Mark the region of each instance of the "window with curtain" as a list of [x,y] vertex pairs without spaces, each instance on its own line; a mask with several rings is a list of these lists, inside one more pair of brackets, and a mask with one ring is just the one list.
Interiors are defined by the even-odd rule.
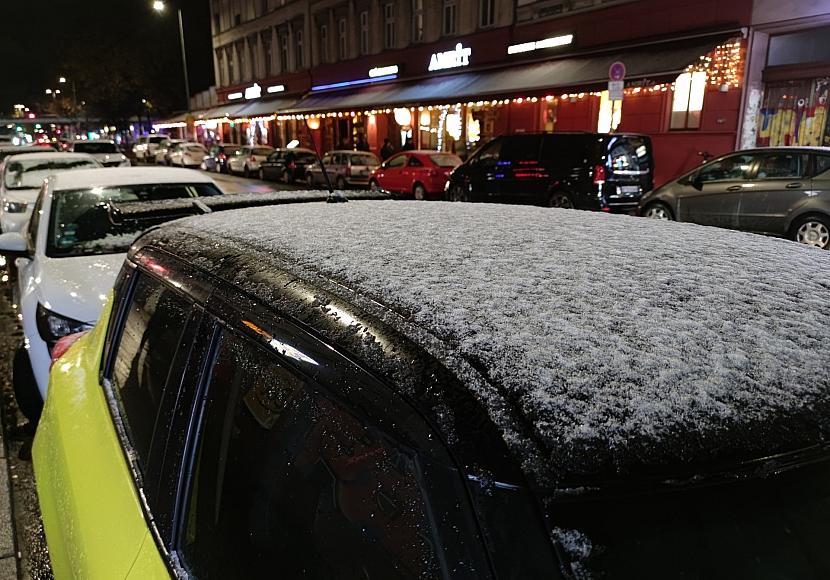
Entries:
[[329,46],[328,29],[327,25],[324,24],[319,26],[320,58],[321,63],[325,63],[329,61]]
[[828,120],[828,102],[830,83],[830,76],[821,78],[770,83],[766,84],[763,100],[758,114],[756,146],[830,146],[830,124]]
[[701,116],[707,82],[706,72],[698,71],[684,73],[678,76],[675,83],[670,122],[670,129],[699,129],[701,122]]
[[302,28],[299,28],[295,34],[295,46],[296,68],[298,70],[302,70],[304,67],[304,32]]
[[393,3],[388,3],[384,5],[384,46],[388,49],[394,48],[396,44],[395,31],[395,12]]
[[457,7],[456,0],[444,0],[443,5],[443,19],[442,32],[444,36],[457,34]]
[[369,11],[362,11],[360,14],[360,55],[366,55],[369,53]]
[[345,18],[341,18],[338,22],[338,58],[342,60],[347,58],[348,47],[347,38],[347,22]]
[[479,27],[484,27],[493,26],[495,19],[495,0],[479,0]]
[[420,42],[423,40],[424,32],[424,0],[412,0],[413,29],[412,38],[412,42]]

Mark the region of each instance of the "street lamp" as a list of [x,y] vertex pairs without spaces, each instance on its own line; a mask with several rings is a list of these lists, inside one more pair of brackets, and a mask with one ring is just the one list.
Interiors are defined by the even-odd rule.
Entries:
[[[76,123],[77,117],[77,103],[76,86],[73,78],[71,81],[72,95],[72,112],[73,116],[72,133],[70,136],[73,140],[77,131]],[[64,76],[60,76],[58,80],[59,84],[66,84],[68,79]]]
[[[183,72],[186,96],[186,110],[189,116],[190,110],[190,91],[186,55],[182,13],[181,8],[177,9],[179,33],[183,67]],[[166,4],[164,0],[154,0],[152,6],[155,11],[162,14],[166,9]]]

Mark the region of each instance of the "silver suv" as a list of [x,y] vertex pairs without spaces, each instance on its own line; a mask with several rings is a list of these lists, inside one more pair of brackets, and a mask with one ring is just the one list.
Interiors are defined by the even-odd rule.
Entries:
[[[347,150],[335,150],[326,154],[322,160],[332,186],[338,189],[345,189],[349,187],[367,187],[370,176],[375,169],[381,165],[378,157],[370,152]],[[310,187],[315,187],[325,185],[326,181],[321,168],[316,164],[307,167],[306,181]]]

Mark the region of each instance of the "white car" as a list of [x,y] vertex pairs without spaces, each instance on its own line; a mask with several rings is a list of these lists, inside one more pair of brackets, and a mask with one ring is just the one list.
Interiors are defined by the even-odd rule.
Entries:
[[269,146],[243,146],[234,152],[233,156],[228,158],[229,173],[240,173],[247,177],[252,177],[258,173],[261,163],[267,159],[270,154],[274,151],[274,148]]
[[63,171],[97,168],[103,167],[93,156],[80,153],[63,153],[59,152],[45,153],[25,153],[8,157],[4,160],[0,180],[0,231],[7,232],[20,231],[32,212],[32,207],[45,178],[52,174]]
[[145,136],[140,136],[138,141],[133,147],[133,152],[137,160],[143,161],[146,163],[155,163],[156,153],[161,143],[167,139],[164,135],[143,135]]
[[207,149],[201,144],[197,142],[185,142],[180,144],[171,152],[170,157],[171,165],[176,166],[196,168],[201,166],[205,157],[208,155]]
[[78,153],[86,153],[93,156],[96,159],[105,167],[127,167],[131,165],[129,160],[118,148],[114,141],[108,140],[87,140],[85,141],[75,141],[72,146],[72,151]]
[[0,234],[0,253],[16,257],[18,301],[25,341],[16,353],[13,368],[13,383],[21,410],[32,421],[37,421],[46,393],[52,348],[61,337],[89,328],[97,320],[129,247],[143,226],[135,223],[112,224],[106,202],[111,201],[123,202],[219,195],[221,191],[206,174],[191,170],[164,168],[127,168],[117,171],[102,169],[61,173],[46,179],[36,203],[36,211],[24,231]]
[[185,143],[185,141],[180,139],[175,139],[165,138],[159,145],[159,146],[155,153],[155,163],[158,164],[170,165],[171,163],[170,157],[175,147],[180,144]]

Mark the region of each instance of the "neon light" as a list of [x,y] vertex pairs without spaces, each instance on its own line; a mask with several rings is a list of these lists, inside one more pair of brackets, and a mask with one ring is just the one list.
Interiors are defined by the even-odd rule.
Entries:
[[267,93],[271,94],[285,91],[285,86],[281,84],[282,85],[276,85],[267,87]]
[[228,95],[228,100],[235,100],[243,98],[243,93],[241,92],[236,92]]
[[395,74],[378,77],[354,80],[322,85],[314,86],[310,87],[312,91],[316,91],[360,85],[396,79],[398,75]]
[[391,75],[397,75],[399,71],[398,65],[389,65],[391,66],[379,67],[373,68],[369,70],[369,77],[372,78],[381,77]]
[[568,45],[573,42],[573,34],[568,34],[532,42],[528,42],[509,46],[507,50],[508,54],[514,54],[555,47]]
[[442,70],[468,66],[471,53],[471,48],[465,47],[459,42],[453,50],[432,54],[428,70],[431,71]]
[[254,83],[253,85],[245,89],[244,96],[246,100],[256,99],[261,97],[261,87],[258,83]]

